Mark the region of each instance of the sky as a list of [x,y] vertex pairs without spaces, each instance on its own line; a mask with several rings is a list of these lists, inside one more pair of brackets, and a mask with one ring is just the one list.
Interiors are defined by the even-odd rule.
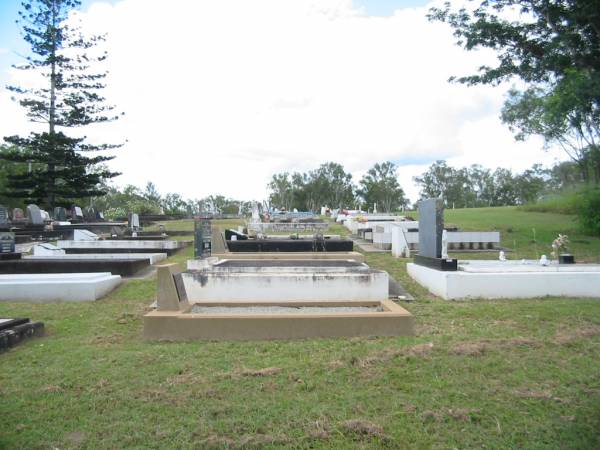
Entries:
[[[548,166],[565,157],[557,150],[545,151],[539,137],[518,143],[498,117],[509,85],[469,87],[447,82],[449,76],[472,74],[481,64],[493,64],[496,56],[486,51],[467,52],[455,45],[451,29],[445,24],[427,22],[426,10],[442,1],[392,0],[84,0],[79,15],[84,32],[108,34],[104,45],[109,55],[102,68],[110,71],[102,94],[125,115],[118,121],[86,128],[83,133],[95,142],[125,143],[109,166],[123,174],[114,180],[117,185],[133,184],[142,187],[151,180],[161,193],[176,192],[189,199],[218,194],[242,200],[262,200],[268,196],[267,184],[274,173],[312,170],[329,160],[342,164],[356,183],[373,164],[390,160],[398,166],[399,182],[412,202],[418,199],[418,188],[411,178],[426,171],[429,165],[440,158],[456,167],[477,164],[493,169],[500,166],[519,172],[538,162]],[[39,81],[13,67],[28,50],[15,23],[20,0],[0,0],[0,84],[30,85]],[[35,128],[27,121],[23,109],[11,99],[11,93],[0,88],[0,137],[27,133]]]

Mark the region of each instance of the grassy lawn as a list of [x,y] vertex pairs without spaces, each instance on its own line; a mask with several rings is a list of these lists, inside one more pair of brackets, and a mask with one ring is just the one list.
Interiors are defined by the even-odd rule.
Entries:
[[[33,304],[0,303],[0,316],[23,316],[45,322],[47,335],[0,354],[0,448],[358,448],[600,448],[600,302],[595,300],[549,298],[530,300],[447,302],[433,297],[406,277],[405,261],[386,254],[368,254],[368,264],[390,271],[418,300],[401,304],[416,316],[417,336],[409,338],[334,339],[262,342],[236,342],[148,343],[142,340],[142,317],[155,295],[155,279],[128,281],[106,298],[90,304]],[[558,232],[570,233],[571,218],[507,210],[518,215],[505,220],[501,211],[448,210],[446,220],[466,229],[512,228],[519,252],[534,251],[527,237],[529,226],[536,226],[537,241]],[[598,259],[598,240],[582,236],[581,249]],[[170,259],[181,263],[192,254],[192,248]],[[331,233],[344,230],[333,225]]]

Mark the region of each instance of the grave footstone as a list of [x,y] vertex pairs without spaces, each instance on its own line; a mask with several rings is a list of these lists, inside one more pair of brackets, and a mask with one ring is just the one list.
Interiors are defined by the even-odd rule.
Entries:
[[43,225],[43,219],[41,211],[37,205],[31,204],[27,206],[27,219],[29,224],[34,225]]
[[457,260],[442,257],[443,215],[443,201],[440,199],[427,199],[419,202],[419,253],[414,258],[415,263],[421,265],[444,271],[457,271]]
[[66,221],[67,219],[67,212],[65,208],[63,207],[55,207],[54,210],[54,219],[58,221]]

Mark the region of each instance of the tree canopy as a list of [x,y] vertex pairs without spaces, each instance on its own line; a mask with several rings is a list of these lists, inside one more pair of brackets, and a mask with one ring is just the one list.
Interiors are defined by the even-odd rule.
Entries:
[[8,136],[3,139],[13,146],[0,155],[3,160],[18,163],[34,163],[37,170],[25,173],[13,173],[9,175],[5,194],[41,204],[49,208],[59,205],[70,207],[74,200],[103,194],[102,182],[119,174],[99,164],[115,158],[107,155],[85,156],[86,153],[113,149],[120,146],[115,144],[96,144],[88,142],[87,138],[67,135],[64,130],[117,119],[118,115],[113,112],[114,107],[106,104],[99,92],[104,86],[105,72],[95,72],[91,67],[107,58],[106,52],[94,52],[94,47],[103,40],[103,36],[85,37],[73,23],[71,14],[80,4],[80,0],[29,0],[22,3],[18,22],[22,27],[24,39],[31,46],[31,55],[26,57],[26,63],[14,67],[24,71],[30,71],[44,80],[41,87],[7,86],[27,111],[27,115],[31,122],[44,124],[49,128],[43,132],[34,131],[27,136]]
[[430,20],[438,20],[451,24],[458,44],[467,50],[486,48],[496,51],[498,63],[494,66],[481,66],[476,74],[450,78],[455,81],[468,84],[496,84],[516,78],[525,83],[524,89],[512,88],[502,114],[503,121],[509,125],[519,140],[533,134],[543,136],[547,145],[559,144],[579,166],[585,179],[600,180],[600,0],[484,0],[476,7],[453,10],[448,2],[443,8],[432,8],[429,13]]

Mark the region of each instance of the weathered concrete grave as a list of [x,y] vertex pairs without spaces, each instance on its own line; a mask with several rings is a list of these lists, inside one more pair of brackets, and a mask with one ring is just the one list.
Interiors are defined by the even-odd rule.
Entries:
[[[414,319],[410,313],[391,301],[387,300],[387,285],[385,298],[376,300],[341,300],[346,291],[339,293],[336,300],[299,301],[289,298],[290,289],[285,297],[278,300],[229,301],[197,301],[190,297],[181,277],[178,264],[159,266],[158,277],[157,308],[144,316],[144,334],[147,340],[238,340],[293,339],[325,337],[380,336],[414,335]],[[235,282],[229,285],[232,291],[242,290]],[[311,266],[305,266],[307,273]],[[227,265],[220,268],[226,270]]]

